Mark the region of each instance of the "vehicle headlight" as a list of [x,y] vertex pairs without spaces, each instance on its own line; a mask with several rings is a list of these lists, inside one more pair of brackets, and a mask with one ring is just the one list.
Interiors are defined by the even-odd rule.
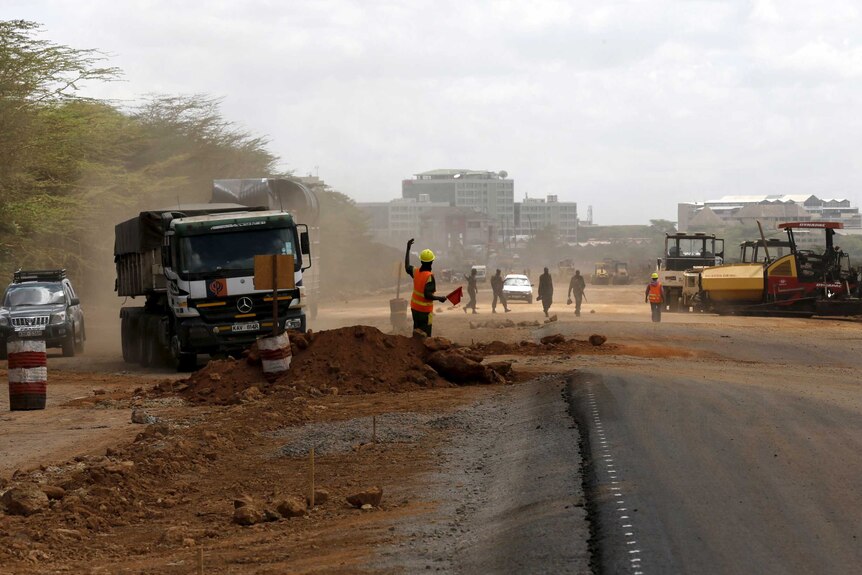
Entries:
[[51,324],[55,325],[64,323],[66,320],[66,312],[65,311],[52,314],[51,319]]
[[4,327],[9,325],[9,317],[5,315],[1,315],[3,316],[0,316],[0,326],[4,326]]
[[284,329],[301,329],[302,322],[301,318],[295,318],[291,319],[287,319],[285,322],[285,326]]

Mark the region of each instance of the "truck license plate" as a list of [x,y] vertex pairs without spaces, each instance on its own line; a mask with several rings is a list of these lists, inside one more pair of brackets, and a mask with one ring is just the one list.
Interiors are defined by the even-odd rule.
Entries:
[[231,330],[234,332],[240,332],[257,331],[261,328],[259,322],[249,322],[247,323],[237,324],[233,324]]
[[24,329],[19,329],[15,331],[15,335],[19,337],[41,337],[43,334],[43,329],[39,328],[26,328]]

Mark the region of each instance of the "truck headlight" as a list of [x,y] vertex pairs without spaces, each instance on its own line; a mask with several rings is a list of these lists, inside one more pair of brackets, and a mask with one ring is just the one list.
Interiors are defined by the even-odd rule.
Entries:
[[293,329],[297,330],[302,328],[302,322],[301,318],[295,318],[291,319],[286,319],[284,329],[286,330]]
[[53,325],[63,324],[66,320],[66,312],[65,311],[52,314],[50,323]]
[[0,326],[1,326],[5,327],[9,325],[9,317],[5,315],[1,315],[3,316],[0,316]]

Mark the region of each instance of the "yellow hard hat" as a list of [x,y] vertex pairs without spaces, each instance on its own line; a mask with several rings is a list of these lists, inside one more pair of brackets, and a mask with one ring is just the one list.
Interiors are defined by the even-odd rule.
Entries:
[[652,279],[658,279],[659,277],[660,276],[656,273],[652,273],[651,276]]
[[424,249],[420,254],[420,262],[427,263],[435,261],[435,256],[433,252],[429,249]]

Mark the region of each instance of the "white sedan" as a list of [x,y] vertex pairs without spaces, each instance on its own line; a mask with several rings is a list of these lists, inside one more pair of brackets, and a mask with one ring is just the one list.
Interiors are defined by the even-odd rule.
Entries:
[[509,274],[504,278],[502,291],[507,300],[518,299],[524,300],[529,304],[533,302],[533,298],[532,285],[529,279],[526,275],[518,274]]

